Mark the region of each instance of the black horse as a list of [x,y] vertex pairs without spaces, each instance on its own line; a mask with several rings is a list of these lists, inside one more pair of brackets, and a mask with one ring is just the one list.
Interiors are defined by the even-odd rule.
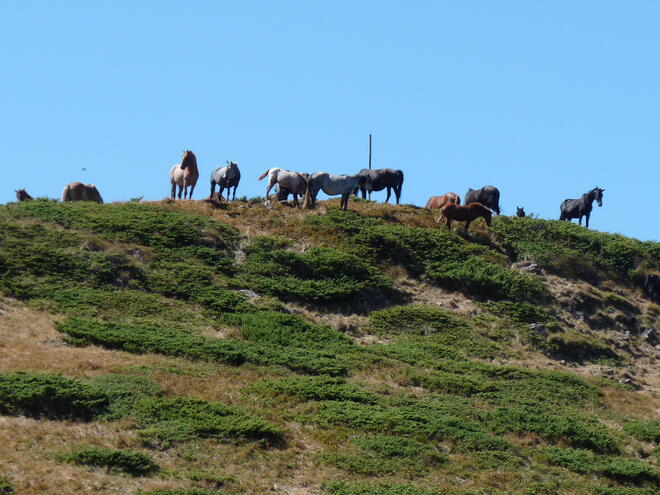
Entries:
[[[369,177],[371,182],[371,187],[368,191],[380,191],[387,188],[387,196],[385,202],[389,201],[391,194],[393,188],[396,199],[396,204],[399,204],[404,176],[402,170],[386,169],[377,169],[373,170],[367,169],[363,169],[357,174],[361,177]],[[367,186],[367,181],[361,181],[359,187],[363,199],[366,198]],[[357,196],[357,187],[354,192]]]
[[516,213],[517,217],[523,218],[526,217],[526,214],[524,210],[524,207],[517,207],[517,209]]
[[578,218],[580,226],[583,215],[586,217],[586,228],[589,228],[589,220],[593,201],[596,200],[599,207],[602,207],[603,189],[596,187],[595,188],[586,193],[579,199],[567,199],[562,202],[560,206],[560,220],[566,220],[570,221],[573,218]]
[[480,189],[476,190],[470,188],[467,192],[464,198],[464,204],[466,205],[473,202],[478,202],[486,206],[499,215],[500,211],[499,203],[500,193],[496,187],[492,186],[485,186]]

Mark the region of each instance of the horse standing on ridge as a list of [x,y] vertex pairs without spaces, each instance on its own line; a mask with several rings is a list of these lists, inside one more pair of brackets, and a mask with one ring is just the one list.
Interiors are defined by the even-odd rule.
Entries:
[[85,201],[91,201],[103,204],[103,200],[95,185],[91,184],[86,185],[79,182],[71,182],[63,188],[62,197],[62,202]]
[[293,194],[294,200],[294,205],[299,206],[297,195],[304,195],[307,188],[307,180],[308,174],[292,172],[279,168],[272,168],[267,170],[259,176],[258,180],[261,180],[268,175],[268,182],[265,197],[268,201],[270,191],[276,184],[279,186],[278,197],[278,201],[281,195],[280,191],[285,190],[289,193]]
[[492,219],[492,211],[481,203],[473,202],[467,205],[462,206],[452,203],[447,204],[442,210],[442,214],[447,220],[447,227],[451,230],[451,221],[466,221],[465,227],[465,231],[467,234],[470,223],[477,218],[482,217],[485,219],[487,225],[490,227]]
[[17,201],[21,202],[24,201],[33,199],[33,197],[24,189],[18,189],[20,190],[15,190]]
[[603,189],[596,187],[595,188],[582,195],[581,199],[567,199],[562,202],[560,206],[560,220],[567,220],[570,222],[572,218],[578,218],[580,226],[583,215],[586,217],[586,228],[589,228],[589,222],[590,214],[593,208],[592,204],[595,199],[599,207],[602,207]]
[[459,205],[461,204],[460,196],[453,192],[449,192],[443,195],[430,197],[425,206],[426,209],[442,209],[446,205],[451,203]]
[[210,199],[213,199],[216,183],[219,187],[219,200],[221,201],[224,188],[228,189],[227,201],[229,198],[229,192],[232,186],[234,188],[232,200],[235,200],[236,190],[241,178],[241,173],[236,163],[234,162],[227,161],[227,166],[217,168],[212,172],[210,181],[211,185],[211,190]]
[[303,203],[303,208],[311,208],[315,207],[316,198],[320,190],[329,195],[336,195],[341,194],[340,209],[347,210],[349,197],[357,188],[363,186],[370,189],[369,176],[353,175],[339,175],[329,174],[325,172],[316,172],[309,177]]
[[[396,200],[396,204],[399,204],[404,176],[402,170],[386,169],[377,169],[373,170],[367,169],[363,169],[358,172],[359,176],[364,177],[365,181],[359,187],[363,199],[366,198],[367,187],[366,186],[368,177],[370,186],[369,192],[376,191],[380,191],[387,188],[387,196],[385,202],[389,201],[391,195],[391,191],[394,190]],[[357,188],[354,193],[357,195]]]
[[524,210],[524,207],[516,207],[517,211],[516,212],[517,217],[523,218],[526,217],[526,214]]
[[190,149],[183,152],[181,163],[172,167],[169,174],[171,186],[171,199],[175,199],[176,188],[178,185],[178,199],[181,199],[182,191],[184,199],[191,199],[197,181],[199,177],[196,158],[194,154]]
[[470,188],[464,196],[464,201],[466,205],[473,202],[477,202],[489,208],[499,215],[500,213],[500,208],[499,204],[500,194],[499,190],[493,186],[485,186],[477,190],[475,190]]

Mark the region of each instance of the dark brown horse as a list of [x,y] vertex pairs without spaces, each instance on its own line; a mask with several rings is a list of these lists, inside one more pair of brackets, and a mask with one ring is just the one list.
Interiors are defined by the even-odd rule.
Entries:
[[517,217],[523,218],[526,217],[526,214],[524,210],[524,207],[516,207],[517,209],[516,213]]
[[98,190],[95,185],[91,184],[86,185],[80,182],[72,182],[66,185],[62,193],[62,202],[83,201],[91,201],[103,204],[103,200]]
[[426,204],[425,209],[442,209],[446,205],[452,203],[458,205],[462,204],[459,195],[453,192],[449,192],[443,195],[430,197]]
[[451,230],[451,221],[466,221],[465,228],[465,232],[467,232],[470,224],[473,221],[477,218],[482,217],[485,219],[487,225],[490,227],[492,219],[492,211],[481,203],[473,202],[465,206],[462,206],[451,203],[445,206],[442,210],[442,214],[447,220],[447,227]]
[[19,201],[19,202],[28,200],[33,199],[31,195],[29,195],[25,189],[18,189],[20,190],[15,190],[17,201]]

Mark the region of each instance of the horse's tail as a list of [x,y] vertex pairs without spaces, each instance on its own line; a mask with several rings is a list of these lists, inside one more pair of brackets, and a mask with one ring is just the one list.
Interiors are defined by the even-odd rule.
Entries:
[[263,174],[261,174],[258,178],[258,180],[261,180],[268,175],[271,169],[266,170]]
[[68,183],[63,190],[62,195],[62,202],[65,202],[70,201],[70,186]]
[[306,189],[305,194],[303,200],[302,209],[306,209],[310,207],[312,191],[312,187],[313,181],[311,175],[309,179],[305,181],[306,183]]
[[403,183],[404,179],[404,175],[402,171],[397,169],[396,173],[397,181],[396,187],[397,195],[397,200],[399,196],[400,198]]
[[494,210],[499,216],[500,214],[500,208],[499,203],[500,193],[498,189],[496,189],[493,191],[494,197]]

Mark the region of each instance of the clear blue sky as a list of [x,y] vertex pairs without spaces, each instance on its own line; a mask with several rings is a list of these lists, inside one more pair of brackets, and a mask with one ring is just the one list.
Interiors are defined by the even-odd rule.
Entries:
[[0,7],[1,92],[2,202],[14,201],[13,188],[26,187],[33,196],[59,197],[64,184],[74,180],[96,183],[107,202],[142,196],[147,200],[163,199],[169,192],[168,172],[186,147],[197,153],[201,176],[194,197],[208,197],[210,171],[230,160],[238,161],[243,176],[238,195],[264,195],[265,184],[256,177],[271,166],[310,172],[353,173],[367,165],[368,133],[374,136],[373,168],[401,168],[405,174],[402,201],[423,206],[428,196],[490,184],[500,187],[504,213],[513,215],[518,204],[543,218],[557,218],[562,199],[574,198],[597,185],[606,188],[603,207],[594,210],[590,224],[596,229],[656,240],[660,239],[660,1],[578,1],[224,1],[148,2],[84,1],[38,2],[5,0]]

